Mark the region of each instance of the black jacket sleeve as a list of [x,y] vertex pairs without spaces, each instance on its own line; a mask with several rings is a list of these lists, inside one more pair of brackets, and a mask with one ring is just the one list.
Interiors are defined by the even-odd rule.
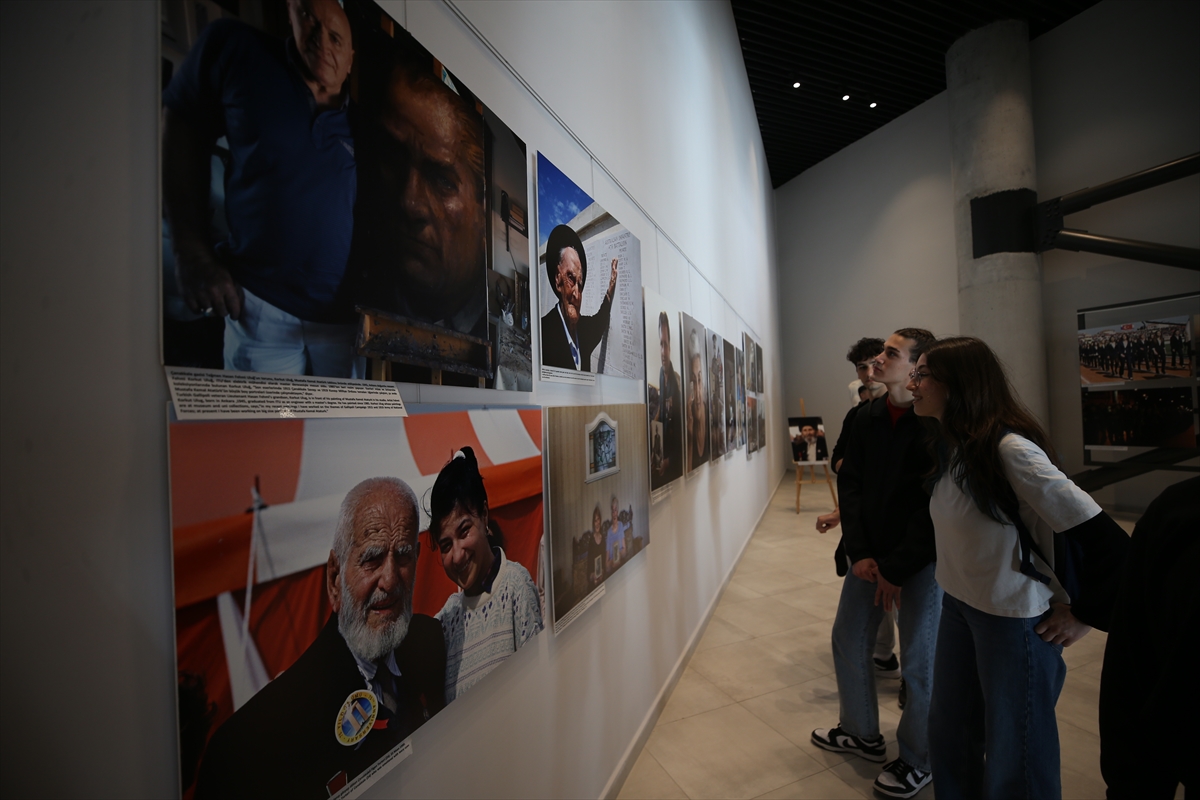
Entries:
[[869,403],[854,409],[850,439],[845,446],[845,461],[837,479],[843,533],[842,546],[851,564],[864,558],[872,557],[869,547],[869,542],[862,519],[863,485],[863,468],[865,456],[865,434],[869,426],[871,405]]
[[877,559],[879,570],[885,579],[894,585],[902,586],[907,579],[936,559],[935,537],[929,509],[929,499],[926,495],[918,510],[910,517],[903,540],[884,557]]
[[[1129,538],[1116,522],[1106,513],[1102,511],[1089,520],[1064,532],[1055,541],[1064,541],[1079,557],[1070,559],[1071,566],[1077,566],[1078,597],[1072,597],[1071,614],[1086,624],[1104,631],[1109,630],[1130,543]],[[1061,563],[1056,552],[1056,568]]]
[[850,410],[844,418],[839,436],[836,442],[830,460],[831,466],[836,474],[837,471],[837,465],[845,456],[845,450],[849,440],[850,431],[856,412],[866,403],[864,402],[850,409]]

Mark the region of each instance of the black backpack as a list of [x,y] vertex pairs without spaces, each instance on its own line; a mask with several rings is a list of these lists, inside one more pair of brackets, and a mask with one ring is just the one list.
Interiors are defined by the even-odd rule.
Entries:
[[[1129,535],[1106,513],[1102,511],[1091,519],[1066,531],[1054,533],[1054,574],[1071,598],[1071,611],[1076,618],[1088,625],[1103,631],[1109,631],[1130,541]],[[1049,584],[1050,578],[1037,570],[1032,563],[1031,553],[1035,553],[1047,563],[1051,563],[1039,547],[1015,507],[1004,511],[1017,529],[1021,546],[1020,572],[1044,584]]]

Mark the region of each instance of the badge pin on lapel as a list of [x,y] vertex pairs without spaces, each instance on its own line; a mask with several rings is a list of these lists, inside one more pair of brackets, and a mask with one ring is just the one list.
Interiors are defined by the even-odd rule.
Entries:
[[364,739],[372,729],[379,712],[379,701],[372,691],[363,689],[351,693],[342,705],[337,716],[335,727],[335,736],[340,744],[346,746],[354,746]]

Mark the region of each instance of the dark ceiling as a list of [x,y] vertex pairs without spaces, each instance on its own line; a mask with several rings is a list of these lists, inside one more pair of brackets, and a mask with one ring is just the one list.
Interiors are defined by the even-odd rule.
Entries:
[[731,0],[774,188],[778,187],[801,172],[946,89],[944,56],[950,45],[967,32],[1000,19],[1025,19],[1032,40],[1094,4],[1097,0],[809,0],[788,3],[776,0]]

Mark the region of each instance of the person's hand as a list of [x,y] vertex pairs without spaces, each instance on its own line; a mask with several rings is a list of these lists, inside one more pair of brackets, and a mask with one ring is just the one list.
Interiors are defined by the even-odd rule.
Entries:
[[1054,644],[1059,644],[1066,648],[1075,643],[1090,631],[1091,627],[1079,621],[1072,613],[1069,605],[1055,602],[1052,606],[1052,613],[1036,625],[1034,630],[1044,641]]
[[877,588],[875,598],[875,605],[880,605],[881,600],[885,611],[891,611],[894,606],[897,610],[900,606],[900,601],[901,587],[891,584],[877,569]]
[[229,271],[210,256],[177,254],[176,263],[177,280],[185,302],[193,312],[207,316],[229,317],[235,320],[240,318],[244,301],[243,290],[233,279]]
[[876,561],[872,558],[865,558],[853,563],[851,569],[853,574],[861,580],[867,581],[872,583],[876,582],[878,575],[878,567]]
[[819,516],[816,521],[816,528],[818,532],[822,534],[835,527],[840,524],[840,510],[835,510],[834,512]]
[[611,300],[613,297],[617,281],[618,269],[618,259],[614,257],[611,262],[611,274],[608,289],[606,294],[606,298]]

